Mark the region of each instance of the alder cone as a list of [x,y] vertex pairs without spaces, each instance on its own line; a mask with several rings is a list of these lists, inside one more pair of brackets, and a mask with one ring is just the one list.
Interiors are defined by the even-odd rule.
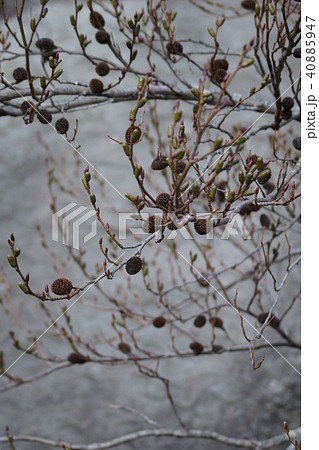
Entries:
[[221,318],[217,317],[213,317],[210,319],[210,323],[213,324],[211,325],[217,328],[223,328],[223,320]]
[[199,328],[203,327],[206,323],[206,317],[203,315],[198,315],[194,320],[194,326],[198,328]]
[[183,47],[181,43],[177,41],[170,41],[166,46],[168,53],[173,54],[178,54],[176,55],[183,53]]
[[141,258],[137,256],[134,256],[127,260],[125,267],[126,271],[129,275],[134,275],[138,273],[142,268],[142,260]]
[[129,354],[131,353],[131,348],[127,343],[121,342],[120,342],[118,346],[119,349],[122,353]]
[[106,76],[110,72],[110,68],[108,64],[109,63],[104,62],[100,62],[96,65],[95,69],[96,73],[100,76]]
[[[276,316],[272,314],[271,316],[271,320],[269,324],[272,328],[277,329],[280,327],[280,321]],[[257,318],[260,323],[264,323],[267,317],[268,317],[268,313],[262,313],[258,315]]]
[[197,355],[198,355],[203,352],[203,348],[204,349],[202,344],[196,341],[195,341],[190,344],[190,348],[196,356]]
[[196,219],[194,223],[194,228],[196,232],[200,235],[206,235],[209,231],[209,226],[210,224],[208,219]]
[[87,362],[88,361],[86,357],[83,355],[79,353],[73,352],[75,353],[71,353],[67,358],[70,363],[75,364],[83,364]]
[[56,122],[55,126],[56,130],[59,134],[63,134],[67,133],[67,132],[69,128],[69,124],[68,120],[62,117],[63,118],[58,119]]
[[38,49],[42,52],[50,52],[57,48],[56,47],[52,39],[48,38],[44,38],[37,40],[35,44]]
[[106,44],[110,43],[110,34],[105,30],[103,29],[96,32],[95,37],[96,41],[101,44]]
[[151,166],[152,170],[162,170],[166,168],[167,168],[168,165],[166,156],[158,155],[152,162]]
[[27,79],[28,77],[26,69],[22,67],[17,67],[13,72],[13,79],[14,77],[15,81],[20,82]]
[[51,285],[51,289],[53,293],[57,295],[62,296],[70,294],[73,288],[72,282],[69,279],[65,278],[57,278],[59,279],[54,280],[52,284]]
[[244,0],[241,4],[241,6],[245,9],[255,11],[255,8],[256,4],[255,0]]
[[89,87],[92,93],[99,95],[100,94],[103,92],[104,88],[103,82],[101,80],[94,78],[92,79],[91,79],[89,83]]
[[225,59],[217,59],[213,60],[212,58],[211,63],[211,71],[212,73],[219,69],[223,69],[223,70],[227,71],[229,67],[229,64],[227,60]]
[[89,18],[91,25],[95,28],[99,29],[104,27],[105,23],[105,21],[103,17],[99,12],[91,11]]
[[38,109],[37,112],[37,117],[40,123],[45,124],[50,123],[52,120],[52,116],[51,112],[45,109]]
[[166,325],[166,320],[163,316],[159,316],[155,318],[154,318],[153,322],[153,326],[157,328],[161,328]]

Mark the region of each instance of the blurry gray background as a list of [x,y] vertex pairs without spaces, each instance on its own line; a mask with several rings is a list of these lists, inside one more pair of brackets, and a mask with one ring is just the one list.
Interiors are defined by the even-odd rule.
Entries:
[[[150,427],[132,414],[110,408],[110,404],[127,405],[145,413],[168,428],[178,428],[160,382],[143,377],[133,366],[113,367],[86,364],[82,366],[75,366],[33,383],[1,394],[0,401],[0,435],[4,435],[5,426],[9,425],[12,434],[28,434],[76,443],[87,443],[105,441],[133,431]],[[190,428],[209,429],[231,436],[264,439],[284,432],[282,422],[287,419],[291,429],[299,425],[299,375],[271,347],[258,355],[266,357],[261,369],[253,372],[247,353],[215,355],[162,362],[162,371],[172,379],[172,391],[183,419]],[[41,290],[46,283],[50,284],[55,276],[36,230],[36,224],[40,225],[50,243],[51,218],[44,162],[46,154],[38,139],[37,132],[51,149],[57,161],[65,160],[66,170],[72,178],[73,169],[68,169],[73,159],[71,147],[58,136],[51,127],[42,125],[36,120],[34,124],[25,126],[20,118],[1,117],[0,186],[1,194],[1,265],[5,270],[12,285],[12,296],[16,305],[23,301],[22,327],[37,336],[45,330],[45,318],[35,299],[25,297],[17,287],[17,275],[8,269],[6,258],[8,251],[6,240],[12,231],[22,249],[21,262],[24,272],[29,271],[35,287]],[[67,115],[72,127],[79,118],[79,131],[76,143],[81,143],[81,152],[122,194],[128,192],[137,193],[134,182],[124,175],[128,164],[119,145],[107,139],[108,134],[121,140],[128,125],[128,115],[131,103],[120,105],[108,105]],[[40,37],[51,37],[58,45],[69,50],[77,49],[73,30],[69,23],[69,15],[73,13],[73,1],[51,0],[47,17],[40,29]],[[215,18],[192,8],[183,0],[168,3],[179,11],[176,21],[176,34],[180,38],[190,36],[207,41],[206,28],[214,25]],[[222,449],[227,447],[211,441],[178,440],[171,438],[151,438],[124,445],[119,449],[193,449]],[[231,29],[231,22],[221,34],[222,47],[237,52],[254,36],[253,15],[247,15],[238,26]],[[94,311],[77,304],[72,309],[73,324],[83,331],[84,338],[101,326],[107,334],[109,322]],[[92,67],[81,58],[75,59],[62,54],[64,78],[87,83],[94,74]],[[4,350],[6,365],[12,363],[19,354],[12,346],[7,332],[12,326],[1,311],[0,320],[0,348]],[[118,194],[106,185],[105,207],[109,211],[107,221],[116,226],[117,218],[110,208],[126,211],[127,205]],[[12,373],[27,376],[44,369],[44,365],[25,355],[12,369]],[[47,334],[42,340],[45,346],[63,357],[70,352],[62,340]],[[230,310],[225,316],[231,336],[237,336],[237,342],[244,344],[237,315]],[[239,75],[236,87],[239,92],[249,92],[249,88],[258,80],[251,69],[248,75]],[[96,258],[98,238],[103,231],[99,228],[98,236],[83,247],[88,251],[87,263],[101,262],[100,255]],[[299,333],[299,313],[295,307],[289,319],[290,332],[297,340]],[[296,271],[281,294],[284,299],[295,293],[299,280]],[[231,243],[215,241],[216,252],[222,251],[229,262],[233,259]],[[283,348],[281,352],[299,369],[299,351]],[[75,284],[83,282],[83,278],[74,265],[65,273]],[[163,331],[150,328],[147,338],[153,346],[160,341]],[[94,40],[94,29],[87,25],[87,6],[81,14],[83,30]],[[268,147],[267,135],[251,140],[251,149],[256,143],[259,152]],[[166,134],[166,118],[170,113],[173,103],[165,102],[160,112]],[[79,178],[73,180],[79,191],[78,203],[88,206]],[[151,160],[147,144],[138,146],[143,164]],[[145,2],[132,0],[124,2],[129,11],[140,10]],[[61,244],[52,242],[52,248],[62,258],[67,258],[67,249]],[[156,302],[148,292],[141,291],[141,300],[146,307]],[[11,72],[17,63],[6,63],[0,68],[10,80]],[[233,117],[247,126],[257,116],[245,113],[243,118]],[[73,198],[59,192],[58,207],[62,207]],[[42,448],[34,444],[18,443],[15,448],[26,450]],[[116,284],[104,280],[100,286],[112,293]],[[92,42],[92,54],[102,54],[105,48]],[[195,84],[200,74],[191,69],[189,79]],[[106,25],[118,40],[114,20]],[[52,304],[52,315],[58,316],[62,305]],[[41,65],[34,59],[34,73],[41,73]],[[226,338],[221,332],[216,343],[223,344]],[[266,334],[268,339],[277,338],[271,329]],[[117,274],[116,283],[121,283],[122,274]],[[38,1],[33,1],[34,10],[38,9]],[[81,172],[87,164],[83,161],[80,166]],[[240,296],[246,296],[241,286]],[[8,449],[7,445],[0,445],[0,449]],[[91,301],[90,291],[85,300]],[[203,54],[202,62],[209,58]]]

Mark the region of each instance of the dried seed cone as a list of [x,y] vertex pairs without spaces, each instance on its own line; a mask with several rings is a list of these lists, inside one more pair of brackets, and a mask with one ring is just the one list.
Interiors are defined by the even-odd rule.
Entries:
[[225,78],[227,74],[227,71],[223,69],[218,69],[213,73],[212,80],[216,83],[222,83]]
[[95,37],[96,41],[101,44],[106,44],[110,43],[110,34],[105,30],[103,29],[96,32]]
[[162,193],[158,195],[156,199],[156,206],[161,206],[165,208],[168,208],[168,206],[170,199],[170,194],[166,193]]
[[199,315],[194,319],[194,323],[193,321],[195,327],[199,328],[203,327],[206,323],[206,317],[203,315]]
[[91,25],[95,28],[99,29],[104,27],[105,23],[105,21],[103,17],[100,13],[93,11],[91,11],[89,18]]
[[68,120],[62,117],[63,118],[58,119],[56,122],[55,126],[56,130],[59,134],[63,134],[67,133],[67,132],[69,128],[69,124]]
[[168,52],[168,53],[173,54],[178,54],[176,55],[183,53],[183,47],[181,43],[177,41],[169,41],[171,42],[167,43],[166,48]]
[[192,350],[195,355],[200,355],[198,354],[202,353],[203,349],[204,349],[202,344],[198,342],[195,341],[190,344],[190,349]]
[[37,40],[35,44],[38,49],[42,52],[48,52],[52,51],[57,48],[56,47],[52,39],[48,38],[44,38]]
[[212,73],[219,69],[223,69],[223,70],[227,71],[229,67],[229,64],[227,60],[225,59],[214,59],[216,60],[211,59],[211,64],[210,62],[211,67],[211,71]]
[[67,358],[70,363],[75,364],[83,364],[87,362],[87,358],[83,355],[79,353],[74,352],[74,353],[69,354],[68,358]]
[[118,345],[118,347],[121,352],[126,354],[130,354],[131,352],[131,348],[127,343],[121,342]]
[[283,109],[281,112],[281,117],[285,120],[289,120],[292,116],[292,111],[289,109]]
[[286,109],[292,109],[294,105],[294,99],[291,97],[286,97],[282,100],[282,104],[281,102],[283,108]]
[[177,162],[176,160],[175,169],[175,174],[177,175],[181,173],[183,173],[184,170],[186,166],[186,163],[184,161],[178,160]]
[[167,168],[168,165],[166,156],[158,155],[152,162],[151,166],[152,170],[162,170],[166,168]]
[[158,230],[161,229],[162,225],[162,218],[158,215],[153,215],[149,217],[142,223],[142,228],[145,233],[153,233]]
[[163,316],[159,316],[155,318],[154,318],[153,322],[153,326],[156,328],[160,328],[164,327],[165,323],[166,325],[166,320]]
[[125,267],[126,271],[129,275],[134,275],[138,273],[142,268],[143,263],[141,258],[137,256],[134,256],[127,260]]
[[33,105],[34,107],[34,104],[28,101],[23,101],[20,106],[20,111],[21,109],[22,114],[26,114]]
[[108,64],[105,62],[100,62],[96,65],[95,69],[96,73],[100,76],[106,76],[110,72],[110,68]]
[[137,143],[140,139],[141,138],[142,132],[141,128],[137,126],[130,126],[126,131],[125,136],[125,140],[127,144]]
[[294,57],[299,59],[300,57],[301,59],[301,48],[299,47],[294,50],[293,55]]
[[293,139],[293,145],[295,149],[301,151],[301,137],[297,137]]
[[17,67],[19,68],[14,69],[13,74],[12,74],[14,79],[18,82],[20,82],[27,79],[28,77],[26,69],[22,67]]
[[[275,329],[278,329],[280,326],[280,321],[276,316],[272,314],[271,317],[271,322],[268,324]],[[260,323],[264,323],[267,317],[268,317],[268,313],[262,313],[258,315],[257,318]]]
[[260,223],[263,227],[268,228],[270,227],[271,223],[270,219],[269,218],[266,214],[262,214],[260,217]]
[[100,94],[103,92],[104,86],[102,81],[98,79],[94,78],[92,79],[91,79],[89,83],[89,87],[92,93],[99,95]]
[[214,317],[210,319],[210,323],[211,323],[213,327],[219,328],[223,328],[223,320],[221,318],[217,317]]
[[56,295],[63,296],[70,294],[73,288],[72,282],[66,278],[58,278],[51,284],[51,288],[52,292]]
[[45,109],[38,109],[37,112],[37,117],[40,123],[45,124],[50,123],[52,120],[52,116],[51,112]]
[[201,235],[206,235],[209,231],[209,220],[207,219],[196,219],[194,223],[194,228],[197,233]]
[[255,11],[255,7],[256,3],[255,0],[244,0],[241,4],[241,6],[245,9]]
[[249,204],[244,207],[242,207],[239,213],[241,215],[247,215],[251,213],[251,212],[255,212],[259,210],[261,207],[258,205],[253,204]]

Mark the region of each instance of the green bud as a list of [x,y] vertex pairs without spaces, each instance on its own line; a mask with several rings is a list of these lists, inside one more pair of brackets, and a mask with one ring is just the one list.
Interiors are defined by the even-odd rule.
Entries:
[[129,40],[127,40],[126,43],[127,48],[130,50],[132,49],[132,42]]
[[137,207],[138,212],[139,212],[144,208],[145,204],[144,202],[140,202]]
[[197,104],[196,102],[193,106],[193,113],[196,114],[199,108],[198,102]]
[[221,160],[220,159],[216,165],[215,170],[215,171],[217,174],[221,172],[223,165],[223,161]]
[[8,255],[7,258],[9,263],[11,267],[15,268],[16,266],[15,260],[13,256],[12,255]]
[[256,91],[256,87],[252,87],[250,91],[250,96],[252,96],[255,92]]
[[48,1],[49,0],[40,0],[40,4],[43,6],[45,6]]
[[199,98],[200,94],[199,96],[199,93],[198,89],[192,88],[191,91],[193,95],[197,98]]
[[252,166],[249,171],[249,173],[253,174],[257,169],[257,164],[256,164],[252,165]]
[[254,57],[253,59],[252,57],[248,59],[242,63],[242,67],[246,68],[247,67],[248,67],[254,63]]
[[51,57],[50,55],[49,60],[49,65],[51,69],[54,69],[55,67],[55,61],[52,55]]
[[63,69],[60,69],[54,73],[53,78],[55,79],[59,78],[62,74],[63,73]]
[[136,165],[135,172],[135,176],[137,177],[141,175],[142,171],[142,168],[139,164],[137,167]]
[[35,31],[36,27],[36,23],[35,18],[31,18],[30,23],[30,27],[32,31]]
[[255,7],[256,16],[257,15],[261,14],[260,13],[260,7],[258,3],[257,3]]
[[28,293],[28,289],[24,282],[21,282],[21,280],[18,284],[21,290],[26,294]]
[[87,183],[89,183],[91,179],[91,175],[90,172],[85,172],[85,179]]
[[182,111],[183,110],[179,109],[175,112],[174,117],[174,121],[177,122],[181,120],[182,116]]
[[169,28],[167,23],[163,18],[162,23],[162,24],[165,30],[168,30]]
[[48,8],[44,8],[44,9],[42,13],[42,18],[46,18],[44,17],[46,16],[48,12]]
[[232,203],[234,201],[235,197],[235,190],[234,192],[233,190],[229,192],[228,197],[227,199],[229,203]]
[[181,191],[182,192],[183,192],[188,188],[189,184],[188,180],[187,182],[182,185],[180,189]]
[[257,177],[258,181],[260,181],[262,185],[263,184],[266,183],[271,177],[271,170],[268,168],[261,172],[260,172],[258,176]]
[[130,112],[129,118],[130,120],[134,120],[135,117],[137,112],[137,108],[135,107],[133,107]]
[[70,15],[70,22],[72,26],[75,26],[75,16],[74,15]]
[[258,170],[262,170],[264,167],[263,158],[261,157],[260,156],[257,160],[257,164],[256,162]]
[[131,154],[130,146],[126,143],[124,143],[122,147],[123,147],[125,154],[129,157]]
[[40,85],[43,90],[46,88],[46,83],[45,76],[43,75],[41,75],[40,80]]
[[223,142],[223,138],[221,137],[220,137],[216,139],[214,143],[214,146],[215,150],[219,149],[221,146]]
[[147,101],[147,97],[143,97],[139,102],[138,104],[138,108],[139,108],[143,107],[146,103]]
[[178,159],[182,159],[185,153],[185,150],[182,148],[180,148],[174,152],[172,156],[174,157],[172,158]]
[[168,137],[172,137],[174,132],[174,126],[172,125],[170,125],[168,129]]
[[128,23],[129,27],[133,30],[135,26],[135,25],[132,19],[128,19]]
[[125,196],[127,198],[132,202],[135,203],[136,199],[137,198],[129,193],[126,193]]
[[194,198],[197,198],[198,197],[200,193],[200,189],[198,184],[196,183],[195,182],[192,186],[192,193]]
[[134,50],[132,53],[131,58],[132,62],[133,61],[135,60],[138,53],[138,50]]
[[77,12],[80,12],[82,9],[83,8],[83,4],[82,3],[78,5],[77,8]]
[[210,190],[209,197],[211,201],[213,201],[215,197],[217,189],[217,187],[216,186],[212,186]]
[[240,183],[244,183],[245,179],[245,176],[243,172],[240,172],[238,175],[238,179]]
[[96,203],[96,197],[92,192],[90,195],[90,200],[93,205],[93,207]]
[[21,249],[17,247],[14,249],[14,255],[16,258],[20,255],[21,251]]
[[176,149],[178,148],[178,142],[179,144],[177,137],[175,136],[173,136],[172,141],[173,148]]
[[145,77],[141,77],[138,82],[138,89],[139,91],[143,89],[145,85]]
[[245,180],[246,185],[248,185],[252,182],[253,176],[251,173],[248,173]]
[[85,179],[86,178],[82,178],[82,183],[85,189],[88,190],[89,188],[89,187]]
[[239,145],[245,143],[247,139],[246,137],[242,136],[236,140],[235,145]]

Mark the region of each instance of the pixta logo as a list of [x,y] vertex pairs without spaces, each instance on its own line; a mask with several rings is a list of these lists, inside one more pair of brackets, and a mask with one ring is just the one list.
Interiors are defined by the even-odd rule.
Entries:
[[52,241],[61,242],[65,245],[70,246],[75,249],[80,249],[80,235],[81,227],[95,216],[95,220],[91,220],[91,231],[83,237],[83,242],[85,243],[96,236],[97,232],[97,224],[96,213],[92,209],[88,211],[87,207],[78,205],[73,201],[52,215]]

